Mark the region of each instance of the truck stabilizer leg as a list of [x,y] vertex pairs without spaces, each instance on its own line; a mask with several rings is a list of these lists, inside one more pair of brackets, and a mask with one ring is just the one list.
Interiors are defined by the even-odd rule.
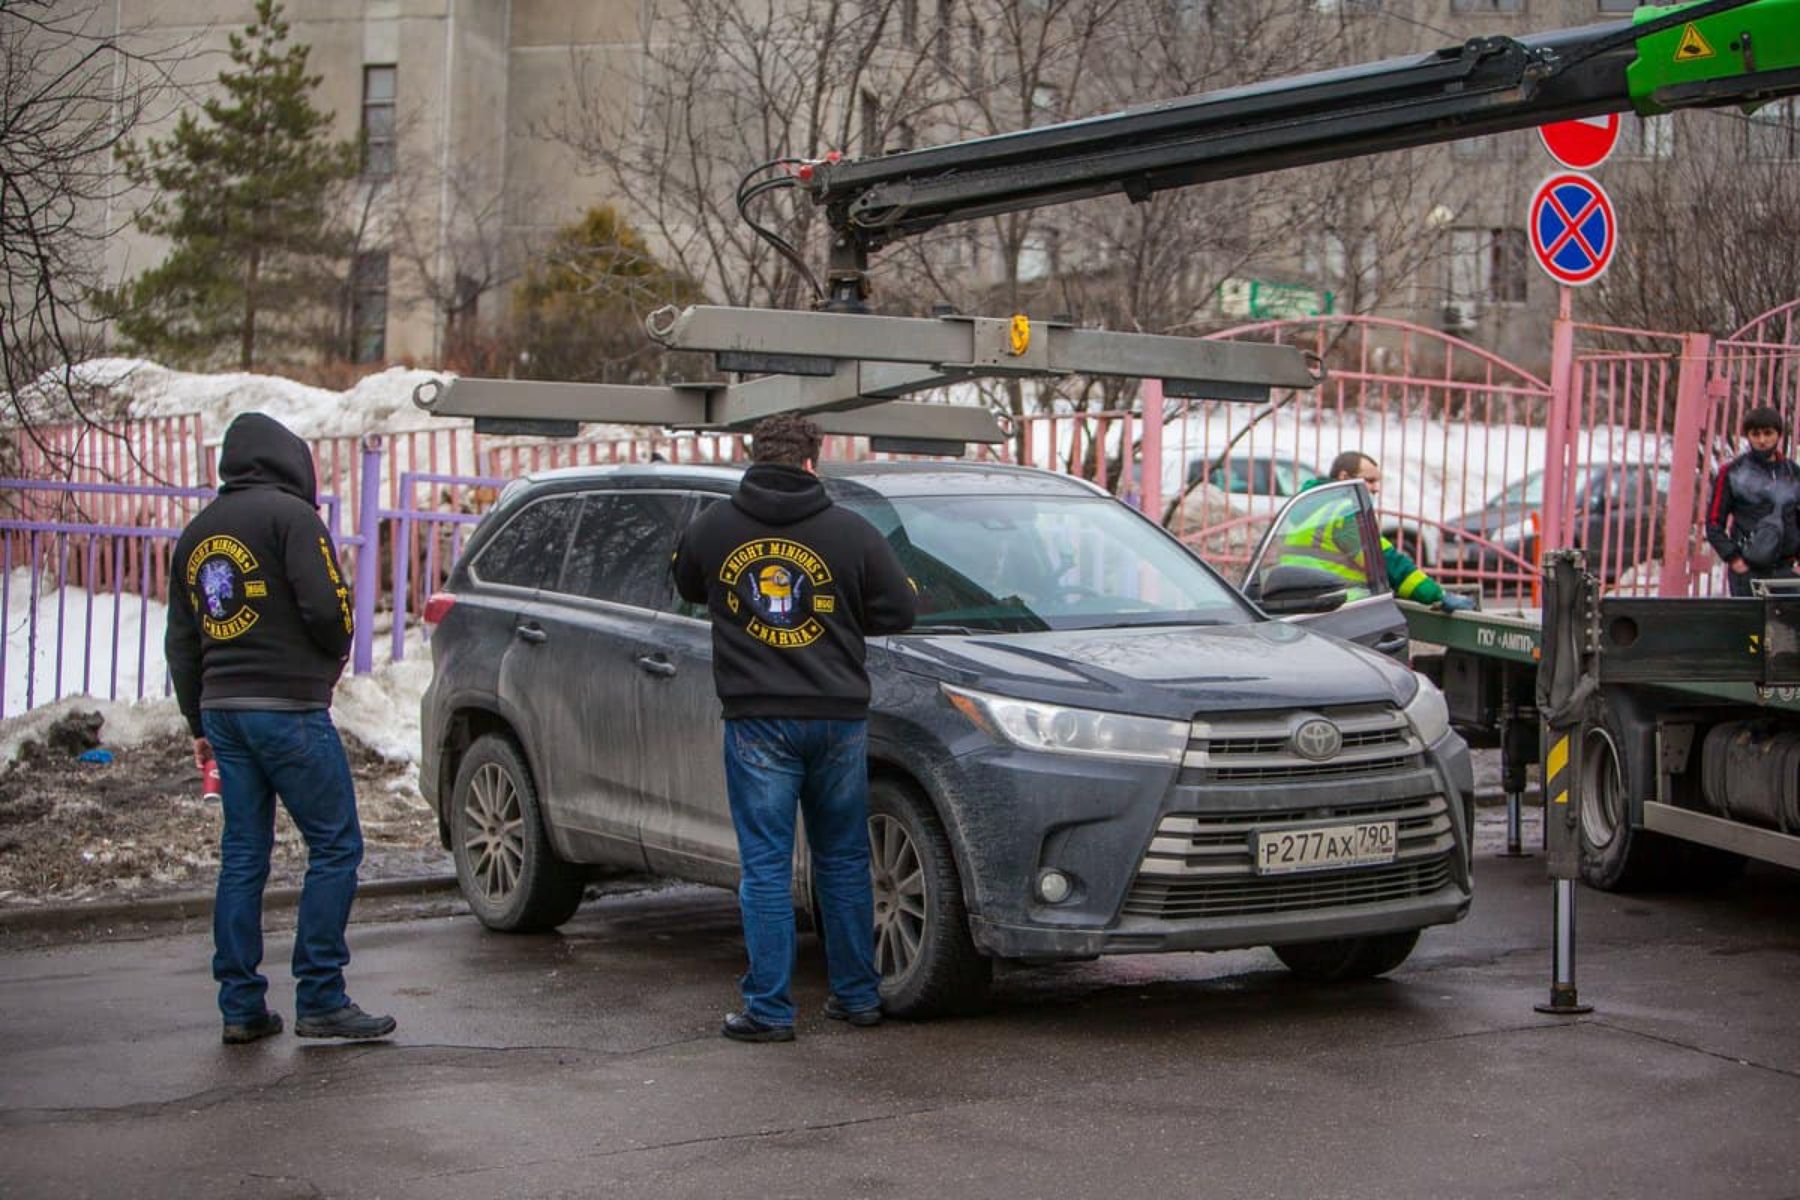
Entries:
[[1533,1005],[1537,1012],[1556,1015],[1579,1015],[1593,1012],[1593,1005],[1580,1002],[1575,977],[1575,893],[1573,879],[1553,879],[1553,968],[1549,1001]]

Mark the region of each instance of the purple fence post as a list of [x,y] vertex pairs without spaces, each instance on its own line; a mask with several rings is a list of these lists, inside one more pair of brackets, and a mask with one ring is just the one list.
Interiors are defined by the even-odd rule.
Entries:
[[372,668],[372,639],[376,592],[379,581],[379,527],[382,439],[377,435],[367,435],[362,442],[362,467],[358,525],[359,543],[355,574],[355,604],[353,646],[353,671],[357,674],[367,674]]
[[410,595],[410,564],[414,474],[409,472],[401,476],[401,491],[399,516],[395,529],[393,568],[393,610],[391,660],[395,662],[403,661],[406,618]]

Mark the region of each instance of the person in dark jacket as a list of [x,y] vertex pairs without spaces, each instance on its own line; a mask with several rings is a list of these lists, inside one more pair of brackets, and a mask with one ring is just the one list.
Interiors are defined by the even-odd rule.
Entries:
[[349,763],[328,712],[333,690],[351,646],[353,623],[349,592],[319,514],[310,448],[277,421],[256,412],[236,417],[226,432],[219,460],[220,493],[184,530],[174,549],[165,650],[176,697],[193,735],[197,765],[216,761],[222,787],[223,827],[215,909],[213,966],[227,1043],[248,1043],[282,1032],[283,1018],[266,1006],[267,979],[259,972],[263,952],[261,910],[274,836],[275,799],[278,795],[307,844],[308,859],[291,962],[297,983],[295,1032],[302,1037],[366,1039],[384,1037],[396,1028],[392,1017],[367,1015],[346,996],[343,969],[349,958],[345,934],[363,848]]
[[744,1007],[724,1020],[723,1036],[744,1041],[791,1041],[795,1016],[790,984],[796,937],[791,887],[797,808],[803,811],[821,915],[831,992],[824,1015],[865,1027],[881,1021],[867,834],[867,712],[871,689],[865,666],[865,637],[907,630],[915,617],[914,590],[890,546],[866,520],[834,504],[813,472],[822,438],[816,425],[794,415],[766,418],[752,430],[752,461],[730,503],[717,504],[691,522],[676,548],[671,566],[678,590],[687,601],[707,604],[712,624],[714,676],[724,715],[724,763],[741,864],[740,904],[749,964],[739,983]]
[[1750,597],[1752,579],[1793,578],[1800,549],[1800,468],[1782,454],[1781,446],[1786,426],[1774,407],[1758,406],[1746,413],[1741,426],[1750,448],[1718,471],[1707,507],[1706,538],[1727,568],[1726,576],[1731,596]]

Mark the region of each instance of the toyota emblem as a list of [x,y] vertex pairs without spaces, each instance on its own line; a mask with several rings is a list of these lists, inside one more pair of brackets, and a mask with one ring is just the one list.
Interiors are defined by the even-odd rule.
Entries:
[[1290,740],[1293,750],[1302,757],[1314,761],[1324,761],[1335,757],[1342,748],[1342,735],[1338,727],[1330,720],[1314,717],[1303,722],[1294,730]]

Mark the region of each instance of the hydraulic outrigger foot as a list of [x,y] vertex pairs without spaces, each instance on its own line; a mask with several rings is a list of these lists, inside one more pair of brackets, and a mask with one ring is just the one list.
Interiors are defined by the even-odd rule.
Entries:
[[1593,1005],[1580,1002],[1575,981],[1574,930],[1574,881],[1567,879],[1554,879],[1553,884],[1553,972],[1549,1001],[1534,1005],[1535,1011],[1556,1015],[1582,1015],[1593,1011]]

